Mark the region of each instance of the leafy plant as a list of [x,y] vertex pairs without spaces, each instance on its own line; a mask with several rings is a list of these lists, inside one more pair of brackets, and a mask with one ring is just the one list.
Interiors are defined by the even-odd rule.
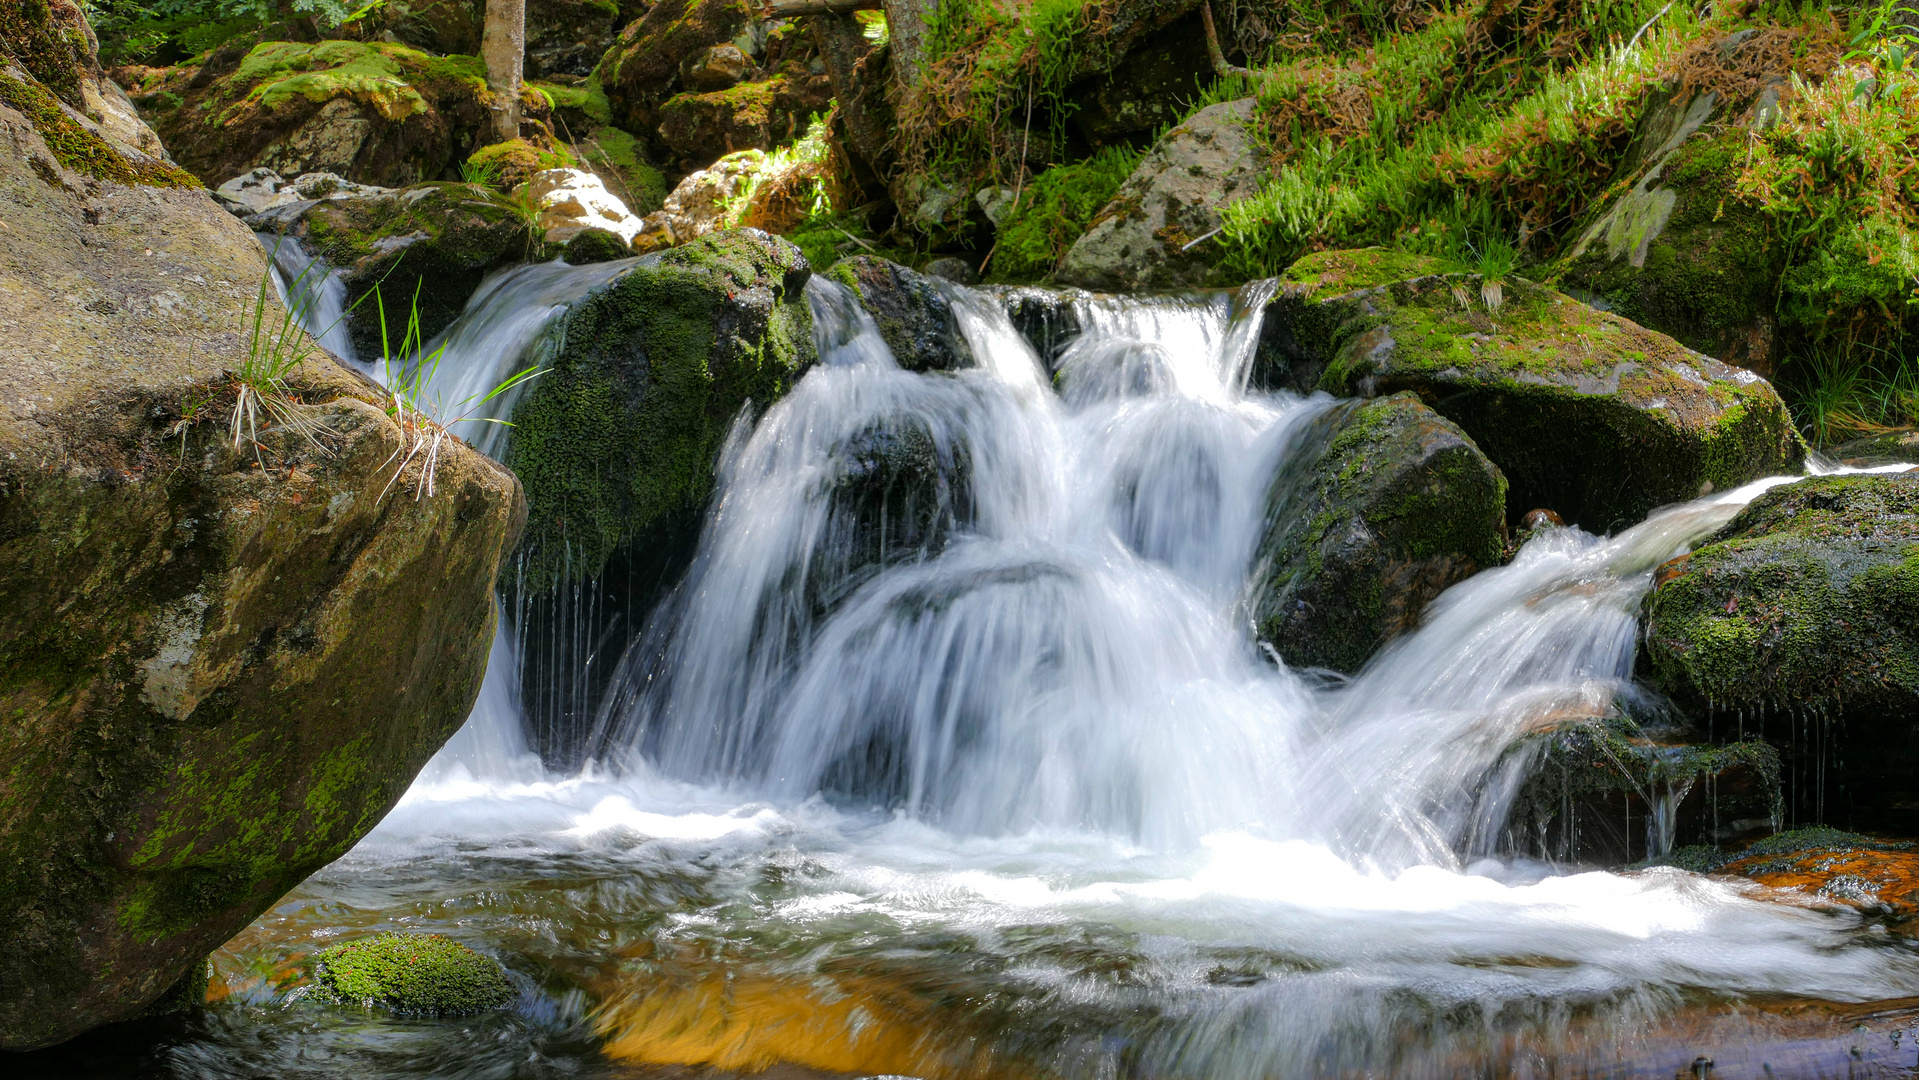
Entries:
[[377,289],[372,290],[380,323],[385,385],[388,399],[385,412],[401,427],[402,442],[383,465],[394,464],[394,471],[381,493],[382,499],[412,463],[420,462],[420,474],[415,483],[415,500],[435,494],[439,455],[454,425],[469,421],[492,423],[511,427],[509,420],[473,415],[479,408],[537,376],[541,369],[532,365],[509,377],[484,394],[471,395],[446,408],[432,390],[448,344],[444,336],[435,349],[427,353],[419,318],[419,282],[416,287],[399,350],[392,349],[383,301]]
[[296,366],[315,355],[314,345],[302,326],[318,290],[301,289],[311,264],[289,285],[287,301],[276,318],[269,316],[269,298],[274,271],[270,268],[263,274],[251,313],[247,352],[238,369],[229,372],[237,396],[227,422],[236,452],[250,443],[259,461],[261,420],[302,436],[324,453],[330,453],[319,437],[332,431],[291,395],[284,379]]
[[501,172],[501,162],[496,159],[469,159],[461,162],[460,169],[462,182],[472,186],[488,189],[493,189]]

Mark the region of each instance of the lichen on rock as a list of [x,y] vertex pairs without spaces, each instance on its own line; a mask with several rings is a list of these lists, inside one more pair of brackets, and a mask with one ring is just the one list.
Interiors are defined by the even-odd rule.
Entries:
[[1259,545],[1254,607],[1255,632],[1289,665],[1355,672],[1382,644],[1416,627],[1426,605],[1448,586],[1500,561],[1505,545],[1505,478],[1464,432],[1407,393],[1367,402],[1336,405],[1298,435],[1267,496],[1267,530]]

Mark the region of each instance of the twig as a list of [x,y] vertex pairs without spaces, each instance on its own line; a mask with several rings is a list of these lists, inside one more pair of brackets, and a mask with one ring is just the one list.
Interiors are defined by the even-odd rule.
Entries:
[[868,251],[877,254],[877,249],[870,244],[842,227],[835,225],[834,228],[852,241]]
[[1640,27],[1626,45],[1625,50],[1630,51],[1644,34],[1661,18],[1669,11],[1673,3],[1669,0],[1666,4]]
[[1211,231],[1183,245],[1180,250],[1183,252],[1188,250],[1202,242],[1217,235],[1223,231],[1223,226]]
[[1217,75],[1223,78],[1236,76],[1252,78],[1256,75],[1250,69],[1229,65],[1220,46],[1209,2],[1201,4],[1201,11],[1207,43],[1208,56]]

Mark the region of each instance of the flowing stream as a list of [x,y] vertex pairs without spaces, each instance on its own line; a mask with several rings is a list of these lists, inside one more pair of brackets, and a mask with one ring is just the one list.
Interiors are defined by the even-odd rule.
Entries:
[[[1919,995],[1919,955],[1854,916],[1759,899],[1755,890],[1670,869],[1603,874],[1502,856],[1496,838],[1523,761],[1513,746],[1568,716],[1599,716],[1629,687],[1639,604],[1656,566],[1710,533],[1777,478],[1667,509],[1611,538],[1560,528],[1441,596],[1423,622],[1348,681],[1288,668],[1252,640],[1248,597],[1269,488],[1333,401],[1244,391],[1259,296],[1088,301],[1055,380],[987,297],[955,288],[953,298],[979,366],[952,374],[904,372],[844,291],[817,278],[809,288],[822,362],[754,425],[738,424],[692,569],[621,662],[586,769],[561,775],[530,750],[519,718],[513,634],[502,631],[475,714],[372,835],[269,912],[215,956],[223,1002],[164,1058],[178,1075],[682,1076],[652,1067],[782,1068],[927,1077],[1673,1076],[1711,1043],[1722,1075],[1800,1075],[1784,1063],[1832,1051],[1836,1075],[1910,1075],[1913,1045],[1887,1033],[1793,1044],[1780,1004],[1870,1002]],[[288,957],[383,926],[446,932],[504,960],[522,992],[513,1009],[456,1025],[341,1017],[297,1005]],[[555,263],[495,278],[449,335],[446,396],[524,366],[553,310],[627,264],[570,269]],[[911,453],[914,498],[872,516],[874,449]],[[1782,1072],[1741,1071],[1738,1047],[1764,1044]]]

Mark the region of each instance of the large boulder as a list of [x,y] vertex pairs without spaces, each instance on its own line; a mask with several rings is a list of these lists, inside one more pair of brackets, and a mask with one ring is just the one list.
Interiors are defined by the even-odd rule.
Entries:
[[660,107],[657,131],[661,144],[680,162],[698,167],[723,154],[746,149],[771,150],[805,135],[811,117],[830,111],[833,95],[832,83],[824,73],[814,73],[800,63],[789,63],[784,71],[719,90],[676,94]]
[[857,256],[837,262],[826,274],[850,289],[855,298],[873,319],[899,366],[910,371],[951,371],[976,365],[972,349],[960,329],[948,285],[876,256]]
[[1257,634],[1290,665],[1355,672],[1382,644],[1416,627],[1427,604],[1447,587],[1501,560],[1505,545],[1505,478],[1463,431],[1408,392],[1367,402],[1342,402],[1316,421],[1292,448],[1268,495],[1267,528],[1259,549],[1254,615]]
[[260,232],[279,234],[324,260],[338,272],[350,304],[377,290],[379,298],[358,303],[346,316],[346,326],[356,354],[365,359],[382,355],[381,306],[395,347],[416,299],[422,334],[430,339],[457,318],[487,273],[504,266],[540,257],[544,251],[542,223],[527,221],[515,204],[480,187],[459,183],[430,183],[368,195],[334,195],[285,203],[245,217],[247,224]]
[[[481,680],[493,628],[495,576],[524,511],[512,475],[456,442],[442,447],[435,495],[415,498],[418,463],[388,487],[404,431],[375,404],[379,389],[319,357],[285,376],[313,439],[264,421],[238,449],[228,424],[249,354],[249,318],[268,263],[253,235],[201,190],[120,185],[72,171],[22,113],[0,106],[0,138],[16,150],[0,159],[0,355],[0,656],[0,1005],[0,1048],[34,1048],[136,1014],[203,970],[206,955],[371,829],[468,713]],[[280,317],[269,288],[265,319]]]
[[480,60],[472,56],[434,56],[399,44],[332,40],[313,43],[270,41],[247,47],[245,39],[214,51],[198,68],[176,69],[139,95],[149,118],[182,165],[213,186],[260,166],[287,176],[328,171],[360,183],[394,187],[439,178],[472,152],[487,115],[488,93]]
[[1143,159],[1106,208],[1067,253],[1056,276],[1066,283],[1097,289],[1120,290],[1168,289],[1208,284],[1211,270],[1207,245],[1194,243],[1221,226],[1220,207],[1256,193],[1265,173],[1250,125],[1256,101],[1249,98],[1209,106],[1166,134]]
[[1338,396],[1373,396],[1411,390],[1467,432],[1511,481],[1515,507],[1547,507],[1591,532],[1607,532],[1635,524],[1654,508],[1760,478],[1799,471],[1805,451],[1782,401],[1767,380],[1688,349],[1666,336],[1521,279],[1490,283],[1431,260],[1368,249],[1311,254],[1286,271],[1267,313],[1258,370],[1268,385],[1314,386]]

